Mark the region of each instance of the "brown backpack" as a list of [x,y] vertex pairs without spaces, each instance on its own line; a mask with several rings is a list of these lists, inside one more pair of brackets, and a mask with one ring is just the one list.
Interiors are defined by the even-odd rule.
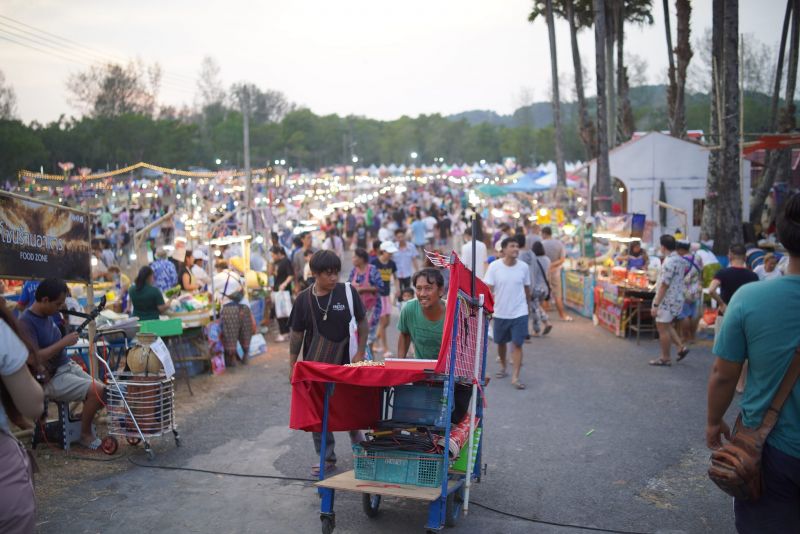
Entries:
[[776,393],[759,427],[754,429],[745,427],[742,422],[742,414],[738,416],[732,432],[732,439],[711,454],[711,465],[708,470],[709,477],[718,487],[728,494],[738,499],[756,502],[762,494],[762,480],[761,463],[764,444],[768,436],[778,419],[781,408],[791,392],[800,374],[800,348],[798,348]]

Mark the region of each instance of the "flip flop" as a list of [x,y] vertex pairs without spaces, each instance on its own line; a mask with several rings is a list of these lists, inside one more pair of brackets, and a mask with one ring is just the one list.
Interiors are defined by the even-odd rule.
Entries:
[[560,319],[564,322],[573,322],[574,320],[574,318],[570,316],[567,316],[567,317]]
[[684,349],[678,352],[676,361],[679,362],[683,360],[688,354],[691,350],[688,348],[684,348]]
[[96,437],[89,445],[87,445],[79,441],[76,444],[81,447],[88,450],[93,451],[99,451],[102,445],[102,440]]
[[524,383],[518,382],[514,382],[516,383],[512,383],[513,387],[518,390],[522,390],[526,389],[526,387]]
[[[330,475],[331,473],[335,472],[336,468],[336,462],[326,462],[325,469],[326,476]],[[319,477],[319,464],[314,464],[311,468],[311,477]]]
[[649,365],[654,366],[664,366],[668,367],[671,366],[671,361],[668,361],[660,359],[657,359],[649,361]]
[[547,325],[544,329],[542,334],[543,336],[548,334],[552,329],[552,325]]
[[507,376],[507,372],[505,371],[502,371],[495,373],[495,377],[499,379],[505,378]]

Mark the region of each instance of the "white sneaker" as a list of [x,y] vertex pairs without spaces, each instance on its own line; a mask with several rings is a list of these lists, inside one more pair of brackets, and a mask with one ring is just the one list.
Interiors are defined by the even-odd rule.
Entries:
[[285,335],[279,334],[281,335],[276,336],[275,341],[278,342],[284,342],[288,339],[287,338]]

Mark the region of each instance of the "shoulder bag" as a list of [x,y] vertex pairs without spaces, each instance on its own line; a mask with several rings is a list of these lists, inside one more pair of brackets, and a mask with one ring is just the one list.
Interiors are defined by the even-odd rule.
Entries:
[[[227,293],[228,282],[230,281],[231,275],[230,270],[227,274],[227,278],[222,293],[223,296],[229,298],[233,303],[238,304],[242,301],[244,297],[244,293],[243,288],[229,295]],[[242,285],[241,280],[239,280],[240,288]]]
[[711,465],[708,470],[709,478],[724,492],[738,499],[754,502],[759,500],[762,493],[762,478],[761,463],[764,443],[777,421],[782,407],[792,390],[800,374],[800,348],[798,348],[776,393],[759,427],[754,429],[745,427],[742,423],[742,414],[738,416],[732,432],[732,439],[711,454]]
[[551,288],[548,279],[547,275],[537,257],[536,256],[535,260],[538,267],[545,281],[547,288],[547,293],[545,299],[545,301],[549,301],[551,297]]

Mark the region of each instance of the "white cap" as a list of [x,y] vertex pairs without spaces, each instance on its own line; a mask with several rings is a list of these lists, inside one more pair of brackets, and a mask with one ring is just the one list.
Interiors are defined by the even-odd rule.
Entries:
[[399,250],[395,243],[391,241],[385,241],[381,243],[380,248],[381,251],[391,253],[389,254],[393,254],[395,253]]

